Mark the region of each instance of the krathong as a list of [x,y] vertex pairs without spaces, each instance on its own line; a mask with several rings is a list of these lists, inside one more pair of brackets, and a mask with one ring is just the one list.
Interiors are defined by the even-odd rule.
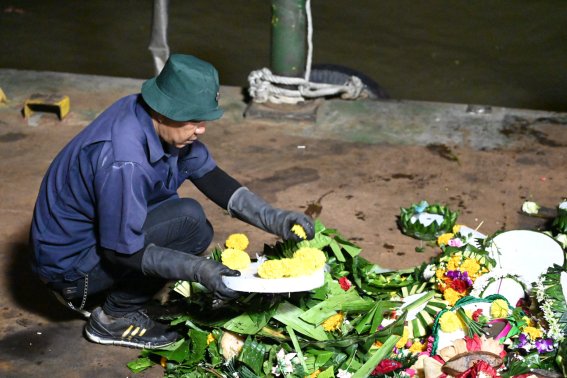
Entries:
[[[490,377],[567,376],[567,271],[565,263],[551,266],[534,283],[519,272],[507,272],[499,267],[499,254],[487,247],[498,233],[480,238],[467,227],[456,225],[456,214],[445,207],[422,202],[403,211],[401,217],[411,224],[408,217],[427,212],[441,217],[430,217],[435,224],[400,227],[404,233],[422,240],[436,240],[439,252],[432,260],[417,267],[391,271],[360,257],[361,249],[338,232],[316,221],[314,239],[297,242],[286,241],[265,246],[260,259],[276,266],[278,261],[302,261],[294,270],[301,272],[326,264],[324,285],[314,290],[282,294],[244,293],[235,301],[218,303],[199,283],[179,282],[175,290],[190,296],[172,296],[170,300],[181,306],[184,311],[167,319],[184,335],[183,339],[163,350],[144,350],[139,358],[128,365],[135,373],[162,364],[165,377],[278,377],[359,378],[371,376],[390,377]],[[218,247],[210,257],[220,261],[223,251]],[[289,266],[279,265],[280,274],[289,275]],[[556,234],[563,223],[556,221],[554,229],[549,231]],[[507,289],[494,293],[501,286]]]

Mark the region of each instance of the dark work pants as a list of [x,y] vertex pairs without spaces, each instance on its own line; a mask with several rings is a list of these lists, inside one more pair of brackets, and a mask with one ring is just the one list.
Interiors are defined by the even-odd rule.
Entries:
[[[148,213],[143,229],[145,236],[145,246],[151,243],[156,245],[173,249],[196,255],[204,252],[212,240],[213,236],[213,229],[199,203],[193,199],[183,198],[165,201]],[[137,310],[150,300],[164,285],[167,281],[161,278],[146,276],[140,271],[114,265],[103,259],[87,276],[87,296],[107,291],[107,295],[103,307],[104,312],[110,315],[119,316],[123,313]],[[65,299],[70,300],[76,305],[80,304],[84,294],[85,278],[72,282],[53,282],[48,285],[63,295]]]

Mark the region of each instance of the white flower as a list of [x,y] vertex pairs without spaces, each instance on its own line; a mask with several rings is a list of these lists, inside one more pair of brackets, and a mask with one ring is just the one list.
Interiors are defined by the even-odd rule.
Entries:
[[272,373],[276,376],[280,376],[282,372],[285,374],[293,372],[292,360],[296,357],[297,353],[290,353],[286,354],[283,348],[276,354],[278,363],[275,367],[272,367]]
[[428,264],[430,265],[427,265],[423,272],[423,278],[427,281],[435,275],[436,271],[436,266],[432,264]]
[[558,205],[559,210],[560,209],[567,209],[567,200],[566,200],[562,202]]
[[353,374],[347,371],[348,370],[339,369],[337,374],[336,377],[339,378],[351,378]]
[[567,234],[558,234],[555,238],[555,240],[560,243],[563,249],[567,249]]
[[522,206],[522,211],[528,214],[532,215],[537,214],[540,208],[540,206],[535,202],[529,201],[525,201]]

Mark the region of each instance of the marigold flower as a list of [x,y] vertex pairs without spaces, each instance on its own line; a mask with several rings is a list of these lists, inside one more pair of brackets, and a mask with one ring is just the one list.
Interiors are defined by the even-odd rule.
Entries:
[[251,261],[249,255],[245,252],[241,250],[228,248],[222,252],[221,256],[221,260],[224,265],[232,269],[239,270],[246,269],[250,265]]
[[452,255],[447,264],[447,270],[458,270],[461,263],[462,258],[461,255]]
[[258,275],[263,278],[270,279],[281,278],[287,276],[287,271],[285,263],[285,260],[291,260],[289,259],[282,259],[278,260],[268,260],[263,262],[258,268]]
[[421,343],[420,341],[416,341],[410,346],[409,350],[412,354],[424,352],[426,348],[426,345]]
[[294,252],[293,259],[300,259],[302,264],[304,264],[311,273],[325,266],[326,259],[325,253],[320,250],[315,248],[303,247]]
[[480,266],[479,261],[473,258],[468,258],[461,264],[460,269],[461,271],[465,271],[467,272],[469,277],[476,277],[480,269]]
[[455,332],[455,331],[463,329],[463,325],[462,322],[456,313],[451,311],[448,311],[443,314],[439,320],[439,324],[442,331],[448,333]]
[[406,326],[404,326],[403,333],[401,337],[397,342],[395,346],[397,347],[395,348],[401,349],[405,346],[408,340],[409,336],[409,328]]
[[322,323],[322,326],[325,331],[333,331],[339,329],[343,323],[344,319],[344,315],[343,313],[339,311],[339,312],[333,315],[327,319]]
[[440,246],[447,245],[450,239],[451,240],[454,236],[454,234],[452,233],[446,233],[441,235],[440,235],[437,240],[437,244]]
[[318,377],[321,372],[320,370],[317,370],[315,371],[308,376],[310,378],[314,378]]
[[446,270],[441,268],[438,268],[435,273],[436,277],[438,280],[442,280],[444,277]]
[[304,229],[301,225],[297,224],[296,223],[293,227],[292,225],[291,231],[300,238],[302,239],[306,239],[307,237],[306,233]]
[[443,293],[444,299],[448,301],[451,306],[453,306],[464,294],[458,292],[452,288],[448,287]]
[[462,226],[463,225],[455,224],[452,229],[453,234],[458,234]]
[[231,249],[235,249],[243,251],[245,251],[249,244],[249,240],[245,234],[238,233],[236,234],[232,234],[229,236],[225,242],[226,247]]
[[509,309],[508,305],[506,301],[502,299],[497,299],[491,303],[490,312],[491,317],[494,318],[506,318],[508,315]]
[[529,327],[525,327],[522,331],[523,333],[527,334],[532,341],[542,337],[543,336],[543,332],[538,328],[534,327],[527,326]]

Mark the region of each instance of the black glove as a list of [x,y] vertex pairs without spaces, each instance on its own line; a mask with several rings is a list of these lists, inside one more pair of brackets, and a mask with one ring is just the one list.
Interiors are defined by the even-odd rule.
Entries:
[[212,292],[219,299],[225,300],[237,298],[241,294],[226,287],[222,280],[222,276],[240,276],[240,271],[233,270],[214,260],[196,256],[179,251],[150,244],[144,251],[141,267],[144,274],[161,277],[170,280],[188,280],[200,283]]
[[290,229],[296,224],[302,226],[305,231],[307,240],[314,238],[314,227],[313,220],[308,216],[302,213],[287,211],[274,208],[258,196],[246,188],[242,187],[233,193],[228,204],[228,210],[231,215],[263,230],[279,236],[285,240],[291,239],[296,241],[303,240]]

